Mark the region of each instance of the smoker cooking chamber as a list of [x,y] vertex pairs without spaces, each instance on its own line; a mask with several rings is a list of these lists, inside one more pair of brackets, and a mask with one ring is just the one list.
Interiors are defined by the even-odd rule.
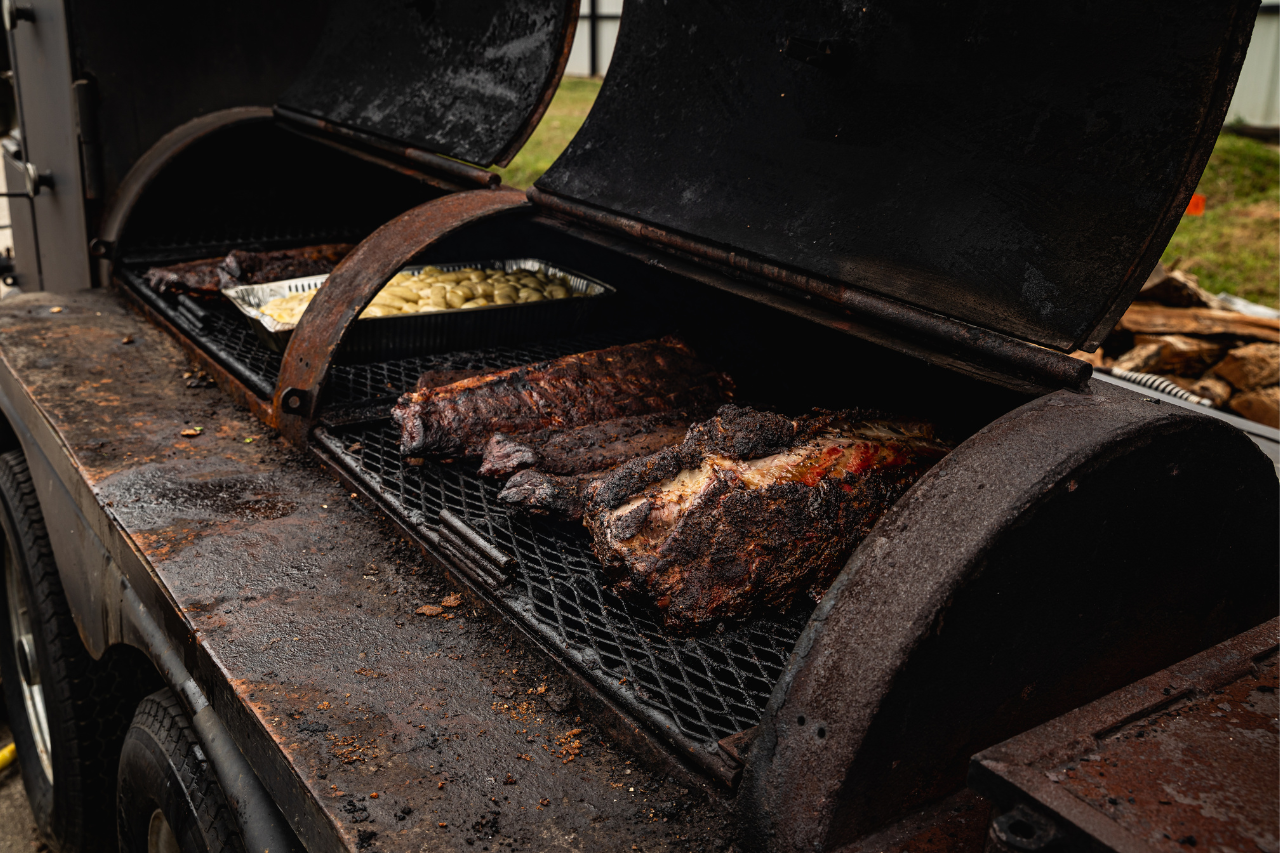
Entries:
[[[618,287],[618,301],[592,334],[520,345],[333,366],[321,404],[315,440],[332,463],[444,560],[457,565],[456,555],[440,545],[441,511],[449,512],[473,534],[514,560],[504,584],[486,589],[484,567],[461,566],[495,606],[542,645],[689,762],[728,783],[735,772],[716,742],[756,725],[809,616],[809,606],[773,618],[761,617],[690,639],[668,636],[654,607],[609,592],[581,524],[528,515],[496,501],[500,480],[479,476],[473,463],[406,464],[398,449],[398,431],[389,419],[389,408],[426,370],[500,369],[674,332],[688,340],[699,354],[736,378],[739,402],[799,412],[814,406],[874,408],[931,418],[955,441],[1025,401],[1027,396],[965,378],[726,293],[575,238],[537,218],[517,218],[465,230],[418,259],[428,264],[504,249],[503,254],[534,253]],[[212,305],[198,327],[189,310],[150,293],[141,277],[146,265],[125,263],[118,276],[136,294],[227,367],[230,373],[266,400],[277,383],[281,356],[266,349],[239,315]],[[839,364],[877,365],[841,379]],[[763,339],[772,342],[766,353],[757,344]]]
[[[663,232],[664,219],[631,199],[593,197],[593,188],[616,189],[618,179],[645,193],[667,180],[660,169],[643,177],[601,174],[598,160],[577,174],[557,166],[531,195],[535,209],[514,193],[470,193],[394,217],[408,205],[386,211],[384,233],[360,246],[369,263],[346,265],[317,299],[309,334],[295,335],[286,361],[266,351],[237,316],[137,294],[157,315],[255,397],[251,403],[295,442],[308,442],[321,458],[569,669],[690,763],[732,785],[742,750],[716,742],[761,723],[744,784],[747,823],[763,845],[775,826],[841,843],[920,793],[921,786],[869,798],[885,800],[856,813],[863,801],[834,789],[857,768],[874,787],[892,792],[889,766],[867,769],[862,754],[835,740],[837,726],[854,729],[843,703],[874,700],[881,688],[847,677],[798,716],[828,721],[812,728],[826,750],[811,755],[778,712],[795,722],[796,681],[778,690],[779,678],[818,670],[809,652],[822,647],[829,657],[859,657],[839,636],[875,639],[874,615],[834,632],[819,618],[792,659],[809,616],[803,609],[777,621],[759,619],[690,641],[666,637],[652,609],[615,598],[605,588],[581,527],[514,513],[496,504],[497,486],[463,462],[408,465],[400,458],[386,409],[425,369],[498,368],[668,332],[682,335],[706,359],[735,376],[739,402],[791,412],[856,405],[934,421],[951,441],[965,442],[1044,391],[1065,387],[1083,390],[1087,367],[1013,339],[952,320],[957,312],[892,291],[893,274],[867,289],[825,268],[829,244],[799,266],[770,267],[789,260],[753,239],[715,239],[693,227]],[[536,256],[616,285],[620,297],[594,337],[365,364],[342,363],[341,331],[394,266],[425,245],[411,260],[427,263],[478,257]],[[120,278],[136,293],[150,259],[180,260],[215,253],[218,216],[176,224],[163,252],[136,251],[155,244],[141,227],[121,244]],[[1186,144],[1170,173],[1160,152],[1160,196],[1128,220],[1150,253],[1208,148],[1202,136]],[[626,122],[648,121],[638,112],[618,125],[617,97],[605,123],[590,118],[580,140],[597,140],[593,157],[607,154],[631,165]],[[250,248],[318,242],[311,232],[280,235],[296,210],[274,204],[254,233],[239,234]],[[1234,75],[1230,59],[1184,120],[1216,126]],[[953,742],[934,751],[933,762],[908,760],[895,780],[950,785],[934,766],[962,748]],[[1122,303],[1142,258],[1121,272],[1112,264],[1088,301]],[[1104,437],[1091,446],[1092,416],[1084,415],[1061,430],[1063,445],[1110,452]],[[851,181],[799,181],[801,191],[875,210],[839,189]],[[788,54],[783,78],[828,71],[820,57]],[[1004,515],[975,513],[959,527],[1023,523],[1018,509],[1009,507]],[[1050,522],[1047,547],[1076,545],[1080,531]],[[713,181],[720,201],[772,194]],[[1043,297],[1033,287],[1014,298],[1019,310],[1039,310]],[[805,804],[784,819],[768,807],[788,798]],[[192,207],[190,191],[171,193],[172,211]],[[905,586],[874,595],[876,602],[908,599]],[[662,28],[661,11],[653,4],[637,19]],[[927,738],[896,735],[879,740],[884,749]],[[269,169],[260,185],[240,194],[250,203],[272,180]],[[982,471],[978,489],[1007,479],[997,472]],[[626,42],[634,52],[651,41],[633,32]],[[1177,644],[1166,637],[1153,645],[1155,657]],[[752,98],[773,98],[771,86],[758,84]],[[1057,694],[1064,700],[1092,688],[1078,685]],[[1026,654],[1057,639],[1036,635]],[[971,377],[999,378],[1004,364],[1006,388]],[[1226,20],[1227,40],[1240,38],[1239,26]],[[914,580],[936,575],[925,559]],[[925,192],[911,197],[927,210],[933,201]],[[916,548],[903,563],[924,559],[925,548]],[[978,255],[1000,241],[976,240]],[[298,126],[298,116],[282,108],[277,114]],[[811,818],[812,803],[824,803],[821,817]],[[1053,602],[1031,608],[1053,616]],[[973,269],[983,276],[983,259],[975,254]],[[1017,182],[1036,178],[1004,169]],[[875,561],[861,547],[853,560]],[[844,811],[832,822],[831,802]]]

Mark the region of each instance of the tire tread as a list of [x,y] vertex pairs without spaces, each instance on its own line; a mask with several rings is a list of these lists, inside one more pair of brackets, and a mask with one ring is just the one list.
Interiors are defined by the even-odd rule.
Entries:
[[114,838],[101,833],[101,827],[114,823],[116,761],[144,675],[133,670],[128,659],[109,655],[95,662],[83,645],[63,589],[29,468],[21,450],[0,454],[0,498],[6,501],[18,540],[13,546],[26,555],[27,573],[35,597],[30,606],[42,617],[40,626],[51,672],[41,674],[46,681],[47,701],[62,703],[70,711],[67,736],[58,741],[68,760],[55,754],[55,774],[54,811],[42,830],[56,841],[60,853],[95,853],[114,850]]

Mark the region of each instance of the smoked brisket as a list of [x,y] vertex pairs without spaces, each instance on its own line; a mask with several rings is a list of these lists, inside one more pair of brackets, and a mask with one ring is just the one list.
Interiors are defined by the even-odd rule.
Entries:
[[479,472],[485,476],[502,477],[531,468],[553,475],[571,475],[608,470],[630,459],[651,454],[662,448],[680,443],[692,422],[706,416],[679,411],[618,418],[569,429],[549,428],[518,436],[496,433],[487,442]]
[[525,469],[513,475],[497,497],[505,503],[516,505],[535,514],[553,515],[572,520],[580,520],[584,511],[585,491],[589,485],[610,472],[604,470],[568,475],[556,475],[533,469]]
[[593,536],[593,548],[615,588],[647,597],[661,610],[668,629],[685,633],[722,620],[743,618],[760,611],[785,612],[803,595],[819,598],[878,518],[947,450],[927,424],[874,418],[855,411],[823,412],[792,418],[728,404],[709,420],[692,427],[682,444],[630,461],[585,487],[584,522]]

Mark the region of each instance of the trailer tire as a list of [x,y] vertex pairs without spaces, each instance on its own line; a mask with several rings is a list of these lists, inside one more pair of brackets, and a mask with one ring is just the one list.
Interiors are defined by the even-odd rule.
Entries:
[[27,795],[38,829],[62,853],[109,853],[115,841],[101,829],[114,821],[116,764],[119,749],[138,694],[137,687],[147,674],[132,671],[137,662],[129,657],[109,654],[95,662],[83,645],[65,597],[28,467],[21,450],[0,455],[0,616],[0,679]]
[[145,698],[138,707],[122,748],[119,767],[117,820],[120,853],[244,853],[244,847],[232,811],[199,744],[191,722],[174,694],[167,687]]

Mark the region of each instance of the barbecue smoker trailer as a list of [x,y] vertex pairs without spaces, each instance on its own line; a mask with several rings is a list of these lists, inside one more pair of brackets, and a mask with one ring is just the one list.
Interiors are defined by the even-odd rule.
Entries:
[[[0,482],[8,554],[2,678],[36,815],[69,852],[107,844],[87,829],[118,811],[122,839],[139,849],[169,825],[185,851],[239,834],[246,849],[916,850],[982,848],[993,803],[964,788],[972,756],[1226,641],[1264,658],[1274,649],[1274,625],[1238,639],[1277,614],[1278,502],[1275,469],[1254,443],[1223,421],[1091,379],[1088,365],[1062,353],[1096,347],[1137,292],[1175,228],[1219,131],[1254,20],[1254,6],[1130,8],[983,6],[968,9],[792,4],[630,3],[598,102],[568,149],[528,194],[503,188],[481,168],[517,151],[556,87],[575,10],[543,3],[338,5],[265,22],[255,54],[275,75],[255,89],[245,61],[216,65],[238,27],[198,37],[219,75],[174,63],[199,98],[131,107],[153,130],[130,148],[111,135],[131,86],[145,93],[156,22],[78,29],[91,9],[67,8],[71,68],[98,87],[96,134],[79,117],[80,167],[32,197],[42,289],[0,303],[0,400],[10,431]],[[928,417],[957,446],[884,515],[812,612],[773,614],[692,637],[669,636],[655,612],[606,588],[581,527],[513,512],[467,462],[402,458],[388,408],[426,370],[497,369],[672,332],[737,380],[739,399],[785,412],[860,406]],[[614,285],[617,296],[586,332],[375,361],[343,349],[364,307],[404,264],[535,257]],[[282,353],[271,352],[229,308],[154,293],[142,277],[155,264],[333,240],[360,241],[320,289]],[[86,253],[73,276],[51,273],[40,204],[82,205],[82,230],[51,230]],[[51,21],[38,5],[8,8],[21,108],[29,106],[23,42]],[[88,195],[86,137],[101,148],[101,205]],[[14,165],[41,164],[35,124],[29,118]],[[433,617],[414,612],[456,592],[459,606]],[[995,820],[1031,806],[1001,791]]]

